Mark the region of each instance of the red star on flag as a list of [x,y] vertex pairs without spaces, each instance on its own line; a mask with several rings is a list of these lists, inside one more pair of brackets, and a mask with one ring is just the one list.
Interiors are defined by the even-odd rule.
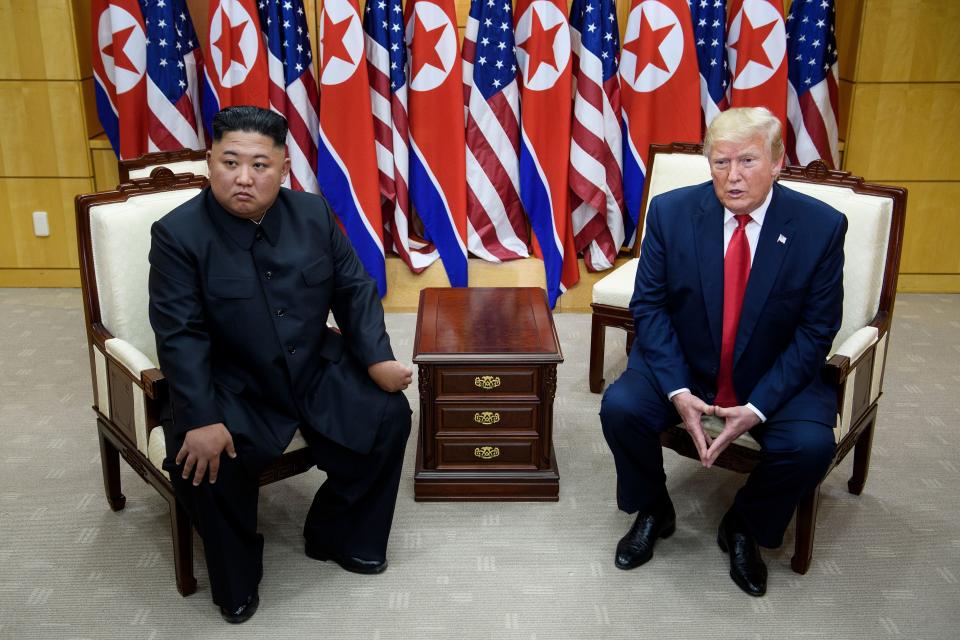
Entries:
[[530,36],[522,43],[517,45],[526,51],[529,58],[527,79],[531,79],[535,76],[541,65],[546,64],[551,66],[559,72],[554,54],[553,44],[562,23],[558,23],[549,29],[544,28],[536,11],[533,10]]
[[411,46],[412,50],[412,57],[416,65],[411,77],[415,78],[423,67],[429,64],[445,72],[443,63],[437,51],[437,44],[443,35],[447,25],[443,24],[432,29],[427,29],[419,17],[415,21],[415,31]]
[[[743,10],[739,37],[737,42],[731,46],[737,51],[737,63],[734,77],[739,76],[747,64],[752,60],[771,69],[774,68],[762,45],[776,25],[776,20],[758,27],[752,25],[746,12]],[[759,46],[750,46],[755,43],[759,43]]]
[[648,19],[644,21],[642,12],[638,37],[623,45],[623,50],[629,51],[635,55],[637,60],[634,71],[635,76],[633,80],[634,84],[642,72],[649,64],[669,73],[668,66],[660,52],[660,46],[674,28],[674,23],[654,30]]
[[[103,53],[114,58],[114,63],[115,67],[124,69],[136,74],[139,73],[134,64],[127,55],[124,50],[133,30],[137,27],[134,25],[121,30],[115,33],[113,41],[101,50]],[[115,47],[114,43],[119,42],[119,46]]]
[[242,49],[237,45],[235,52],[230,44],[234,42],[239,43],[244,30],[248,23],[246,21],[237,26],[232,26],[225,11],[221,11],[221,18],[222,24],[220,38],[212,44],[222,52],[224,60],[223,67],[223,74],[229,69],[233,59],[237,62],[246,69],[247,65],[244,58]]
[[344,43],[344,36],[351,24],[351,15],[335,24],[330,18],[329,12],[324,12],[324,28],[323,35],[321,39],[322,63],[322,67],[326,68],[331,58],[335,57],[344,60],[353,66],[354,62]]

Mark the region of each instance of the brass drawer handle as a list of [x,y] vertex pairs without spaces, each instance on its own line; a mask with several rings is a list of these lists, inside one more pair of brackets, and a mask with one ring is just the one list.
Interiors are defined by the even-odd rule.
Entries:
[[490,390],[499,387],[501,384],[501,380],[499,376],[493,376],[485,375],[483,376],[477,376],[474,381],[475,386],[484,390]]
[[498,412],[484,411],[475,413],[473,419],[475,423],[486,425],[491,425],[500,422],[500,415]]
[[499,456],[500,455],[500,451],[499,447],[485,446],[475,448],[474,453],[475,457],[485,460],[490,460]]

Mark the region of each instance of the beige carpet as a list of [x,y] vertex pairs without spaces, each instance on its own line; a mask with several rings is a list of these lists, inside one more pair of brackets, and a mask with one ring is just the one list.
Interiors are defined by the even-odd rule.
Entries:
[[[390,570],[378,577],[358,576],[303,557],[300,527],[321,474],[317,470],[263,489],[260,525],[266,541],[260,612],[239,628],[223,623],[211,602],[201,554],[197,559],[198,593],[182,599],[174,587],[167,504],[124,464],[125,511],[112,513],[104,500],[79,291],[0,289],[0,638],[140,639],[253,638],[445,639],[664,638],[960,638],[960,458],[956,448],[960,416],[960,296],[900,295],[870,476],[863,496],[850,496],[845,489],[850,459],[828,478],[823,489],[812,570],[805,577],[791,573],[792,526],[783,549],[765,554],[770,569],[769,594],[760,600],[743,595],[728,578],[726,560],[714,542],[716,525],[742,478],[666,453],[668,483],[679,514],[677,534],[660,544],[651,563],[628,573],[613,568],[613,547],[631,521],[615,508],[613,463],[598,426],[599,397],[586,390],[589,315],[557,314],[556,320],[566,361],[560,368],[554,432],[561,477],[560,503],[414,503],[412,482],[415,436],[410,439],[389,554]],[[398,358],[411,358],[414,315],[398,314],[387,317]],[[609,331],[606,379],[613,380],[625,366],[622,332]]]

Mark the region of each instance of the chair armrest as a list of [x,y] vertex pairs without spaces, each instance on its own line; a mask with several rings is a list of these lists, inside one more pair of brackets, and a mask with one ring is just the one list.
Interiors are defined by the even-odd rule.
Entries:
[[876,326],[868,325],[858,330],[844,341],[828,359],[826,365],[828,377],[836,384],[842,382],[857,363],[879,340],[880,332]]
[[148,397],[155,399],[159,397],[165,385],[165,379],[162,373],[150,359],[132,344],[120,338],[111,337],[104,342],[104,349],[108,356],[126,369],[132,379],[138,382]]

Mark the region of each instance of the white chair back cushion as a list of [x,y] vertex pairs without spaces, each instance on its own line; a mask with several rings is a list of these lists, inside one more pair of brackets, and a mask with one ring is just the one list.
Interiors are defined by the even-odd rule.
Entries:
[[161,167],[168,167],[174,174],[185,173],[191,173],[195,175],[199,175],[208,176],[208,166],[206,160],[186,160],[168,163],[163,163],[137,169],[133,169],[129,171],[129,178],[132,179],[149,177],[151,173],[155,168]]
[[[893,201],[889,198],[855,193],[852,189],[842,186],[781,180],[780,185],[821,200],[845,214],[849,223],[845,241],[844,296],[842,324],[831,349],[831,353],[849,337],[872,320],[879,307],[893,207]],[[702,155],[681,153],[658,153],[652,165],[648,202],[655,196],[677,188],[699,184],[711,179],[708,160]]]
[[877,313],[885,269],[887,248],[893,212],[893,200],[889,198],[855,193],[852,189],[840,186],[782,180],[782,185],[820,200],[845,214],[848,224],[844,248],[845,255],[843,280],[844,296],[842,324],[831,348],[831,354],[848,338],[871,321]]
[[149,271],[150,227],[157,220],[199,192],[198,187],[134,196],[123,202],[95,205],[90,208],[90,226],[93,258],[102,324],[112,335],[129,343],[144,354],[157,366],[155,338],[148,320],[148,275]]

